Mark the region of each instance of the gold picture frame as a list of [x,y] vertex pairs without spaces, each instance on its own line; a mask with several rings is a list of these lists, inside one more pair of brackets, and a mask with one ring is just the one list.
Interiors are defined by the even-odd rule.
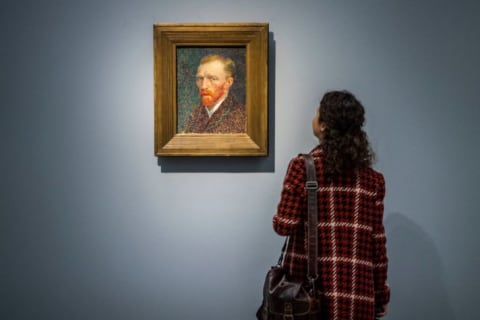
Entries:
[[[153,25],[154,37],[154,77],[155,121],[154,125],[155,137],[155,156],[268,156],[268,55],[269,27],[268,23],[159,23]],[[178,73],[182,66],[178,66],[177,56],[179,51],[191,55],[189,49],[194,53],[204,48],[208,50],[236,50],[244,55],[244,104],[246,116],[246,126],[245,133],[184,133],[179,128],[179,118],[184,115],[179,113],[178,104],[180,97],[177,79]]]

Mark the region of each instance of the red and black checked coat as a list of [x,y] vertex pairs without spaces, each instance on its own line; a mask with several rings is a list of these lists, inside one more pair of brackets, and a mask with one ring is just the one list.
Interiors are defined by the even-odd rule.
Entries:
[[[381,307],[389,301],[389,288],[386,282],[388,262],[386,251],[386,240],[383,221],[385,186],[383,175],[370,168],[362,170],[354,175],[338,177],[334,183],[327,183],[324,178],[322,162],[322,150],[318,147],[310,152],[314,156],[319,187],[318,191],[319,245],[318,255],[319,289],[321,293],[323,314],[319,319],[348,320],[373,320],[375,315],[375,307]],[[307,209],[307,202],[305,186],[306,174],[304,160],[299,156],[291,160],[285,177],[280,201],[277,212],[273,218],[273,228],[281,236],[290,236],[283,264],[293,279],[305,281],[306,277],[307,261],[305,242]]]
[[230,93],[210,118],[203,104],[195,107],[189,116],[188,121],[184,129],[184,133],[246,133],[246,111],[245,106],[241,103]]

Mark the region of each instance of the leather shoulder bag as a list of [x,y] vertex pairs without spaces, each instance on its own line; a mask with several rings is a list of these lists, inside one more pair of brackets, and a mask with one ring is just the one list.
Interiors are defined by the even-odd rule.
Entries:
[[316,260],[318,249],[318,229],[317,194],[318,188],[313,157],[309,154],[303,155],[305,163],[307,175],[307,180],[305,186],[308,192],[307,251],[308,251],[307,282],[296,282],[290,281],[287,272],[282,268],[282,263],[286,248],[288,239],[284,243],[280,257],[276,265],[272,267],[267,273],[263,290],[263,299],[262,304],[258,310],[256,315],[258,320],[298,320],[317,319],[320,312],[320,306],[319,295],[316,288],[316,281],[318,277],[317,263]]

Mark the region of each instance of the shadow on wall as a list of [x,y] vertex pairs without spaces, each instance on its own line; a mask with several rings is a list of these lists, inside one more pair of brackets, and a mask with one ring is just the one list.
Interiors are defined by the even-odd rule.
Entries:
[[247,172],[274,172],[275,154],[275,58],[275,43],[272,32],[269,33],[268,74],[268,156],[264,157],[158,157],[158,164],[161,168],[162,172]]
[[391,213],[386,218],[385,224],[389,259],[389,282],[392,293],[389,309],[388,319],[424,319],[449,320],[456,319],[450,306],[443,278],[443,269],[441,259],[433,241],[425,231],[413,221],[401,213]]

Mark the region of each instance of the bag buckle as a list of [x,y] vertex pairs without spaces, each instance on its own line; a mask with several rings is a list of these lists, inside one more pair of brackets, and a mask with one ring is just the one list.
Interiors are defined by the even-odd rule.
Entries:
[[316,181],[307,181],[305,185],[305,189],[310,190],[318,190],[318,182]]
[[285,320],[294,320],[293,311],[293,307],[292,303],[285,303],[284,309],[284,313],[283,318]]

